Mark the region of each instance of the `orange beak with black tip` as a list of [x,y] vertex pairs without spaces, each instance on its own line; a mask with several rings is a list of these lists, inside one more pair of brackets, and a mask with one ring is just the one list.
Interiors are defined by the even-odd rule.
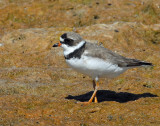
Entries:
[[52,47],[60,47],[62,45],[59,41],[59,43],[54,44]]

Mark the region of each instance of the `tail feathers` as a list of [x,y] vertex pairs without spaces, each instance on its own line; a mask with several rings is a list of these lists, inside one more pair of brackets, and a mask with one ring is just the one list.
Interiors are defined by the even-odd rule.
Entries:
[[127,67],[131,67],[142,66],[153,66],[153,64],[151,63],[146,62],[133,59],[130,59],[130,62],[128,62]]
[[144,62],[139,62],[140,65],[146,65],[153,66],[153,64],[152,63]]

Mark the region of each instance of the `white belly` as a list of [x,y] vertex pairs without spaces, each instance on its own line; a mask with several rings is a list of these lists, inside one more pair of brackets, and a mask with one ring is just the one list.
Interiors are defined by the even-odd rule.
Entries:
[[93,79],[97,77],[104,77],[111,78],[115,77],[119,75],[128,69],[126,68],[118,67],[118,65],[112,64],[108,62],[103,60],[104,59],[100,59],[91,57],[82,56],[84,57],[81,57],[81,59],[75,58],[69,59],[71,60],[66,60],[67,64],[74,69],[93,78]]

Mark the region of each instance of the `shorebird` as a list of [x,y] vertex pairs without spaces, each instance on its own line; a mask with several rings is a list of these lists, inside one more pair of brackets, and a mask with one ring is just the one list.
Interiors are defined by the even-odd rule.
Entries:
[[152,66],[152,63],[147,62],[138,60],[136,59],[132,59],[124,57],[108,49],[86,41],[78,34],[74,32],[68,32],[63,34],[60,38],[60,42],[53,45],[53,47],[61,47],[63,48],[64,56],[65,59],[67,64],[72,68],[77,71],[81,73],[89,76],[92,78],[93,82],[94,91],[89,101],[87,102],[83,102],[84,104],[88,104],[92,102],[94,98],[94,102],[97,103],[98,101],[96,94],[97,91],[99,86],[99,81],[98,83],[99,78],[113,78],[118,76],[123,73],[127,70],[131,68],[142,66]]

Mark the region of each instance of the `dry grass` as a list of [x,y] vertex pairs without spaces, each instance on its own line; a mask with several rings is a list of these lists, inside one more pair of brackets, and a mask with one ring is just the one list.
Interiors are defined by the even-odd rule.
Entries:
[[[95,1],[87,0],[35,0],[31,1],[25,0],[3,0],[0,4],[0,30],[1,36],[7,35],[0,43],[5,42],[4,46],[0,46],[0,121],[0,125],[4,126],[11,125],[69,125],[82,126],[97,125],[160,125],[160,117],[159,113],[160,95],[160,63],[159,65],[160,57],[159,49],[160,39],[160,30],[157,24],[160,24],[160,4],[159,0],[134,1],[122,0],[114,0],[110,2],[106,0]],[[110,80],[102,79],[100,85],[100,90],[97,95],[101,103],[95,104],[93,103],[88,106],[82,106],[75,102],[88,100],[92,93],[92,84],[91,79],[68,68],[61,53],[62,49],[51,49],[52,44],[56,42],[61,34],[67,31],[71,31],[73,27],[76,27],[78,32],[85,38],[93,41],[97,40],[99,44],[103,44],[103,46],[118,52],[118,53],[131,58],[135,58],[154,63],[154,67],[146,68],[139,68],[132,69],[117,78]],[[111,24],[107,27],[102,25],[93,25],[93,24]],[[40,30],[35,30],[31,28],[43,28]],[[30,33],[26,32],[25,29],[29,29]],[[117,24],[114,22],[120,22]]]
[[159,5],[159,0],[149,1],[151,0],[145,1],[141,0],[137,1],[132,1],[125,0],[121,1],[113,0],[111,3],[106,0],[95,1],[87,0],[81,0],[77,1],[73,0],[59,0],[38,0],[34,1],[18,0],[9,0],[5,2],[1,6],[0,16],[1,32],[3,34],[9,30],[17,29],[22,28],[29,28],[34,27],[38,28],[49,27],[75,27],[86,26],[98,23],[112,23],[116,21],[134,22],[138,22],[150,25],[150,24],[154,24],[159,23],[160,15],[159,17],[160,10],[158,9]]

